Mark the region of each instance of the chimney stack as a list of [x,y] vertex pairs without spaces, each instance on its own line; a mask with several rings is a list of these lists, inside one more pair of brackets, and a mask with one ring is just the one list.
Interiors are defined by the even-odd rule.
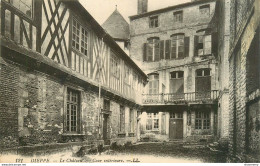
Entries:
[[138,13],[136,14],[142,14],[147,12],[148,6],[148,0],[138,0],[138,5],[137,3],[138,7],[138,12],[137,10]]

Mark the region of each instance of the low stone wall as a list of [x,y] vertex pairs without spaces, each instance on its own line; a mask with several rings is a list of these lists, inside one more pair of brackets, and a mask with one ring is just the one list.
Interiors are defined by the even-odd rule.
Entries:
[[80,149],[81,147],[85,147],[85,149],[97,149],[99,145],[104,145],[104,141],[102,140],[97,140],[93,142],[86,142],[88,141],[83,142],[79,142],[61,143],[57,143],[41,145],[27,146],[21,146],[16,148],[4,149],[0,149],[0,155],[7,155],[12,154],[16,155],[29,156],[47,155],[59,153],[68,151],[73,153],[77,153]]

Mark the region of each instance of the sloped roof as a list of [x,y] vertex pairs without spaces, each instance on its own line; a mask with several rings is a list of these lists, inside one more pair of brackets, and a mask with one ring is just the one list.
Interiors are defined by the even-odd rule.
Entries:
[[107,32],[109,34],[115,39],[125,39],[125,40],[129,39],[130,32],[129,28],[129,24],[127,22],[123,17],[118,11],[116,8],[115,10],[102,25],[102,26]]

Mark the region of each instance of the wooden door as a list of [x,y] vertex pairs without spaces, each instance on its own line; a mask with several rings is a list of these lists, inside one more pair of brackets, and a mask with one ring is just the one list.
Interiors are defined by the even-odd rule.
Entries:
[[103,123],[103,138],[105,142],[106,142],[106,141],[108,138],[108,115],[104,114]]
[[182,113],[175,113],[175,116],[173,116],[171,115],[169,123],[169,136],[170,140],[178,139],[182,139],[183,137],[183,122]]

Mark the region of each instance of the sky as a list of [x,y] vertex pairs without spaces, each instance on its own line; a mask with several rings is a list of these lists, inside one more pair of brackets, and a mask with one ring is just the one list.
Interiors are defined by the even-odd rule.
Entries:
[[[98,23],[102,25],[106,19],[110,16],[115,9],[117,4],[117,9],[123,16],[126,20],[128,23],[129,21],[129,16],[136,15],[137,13],[137,0],[79,0],[80,2],[88,11],[98,22]],[[150,11],[163,8],[170,6],[176,5],[182,3],[189,2],[192,0],[148,0],[148,11]]]

